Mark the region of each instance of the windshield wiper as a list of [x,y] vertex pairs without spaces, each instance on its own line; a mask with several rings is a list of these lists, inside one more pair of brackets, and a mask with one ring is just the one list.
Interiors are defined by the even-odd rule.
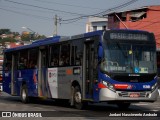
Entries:
[[127,52],[123,51],[123,50],[119,43],[120,42],[116,42],[117,46],[118,46],[119,50],[121,50],[122,53],[125,58],[129,57],[126,55],[128,54],[124,54]]

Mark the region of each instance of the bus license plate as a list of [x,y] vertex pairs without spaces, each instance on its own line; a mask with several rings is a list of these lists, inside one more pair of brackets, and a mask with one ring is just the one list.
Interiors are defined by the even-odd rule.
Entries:
[[130,97],[132,98],[136,98],[140,96],[140,94],[138,93],[130,93]]

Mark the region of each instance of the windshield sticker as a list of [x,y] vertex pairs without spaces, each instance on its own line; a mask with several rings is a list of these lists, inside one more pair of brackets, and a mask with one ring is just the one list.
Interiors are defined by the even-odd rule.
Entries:
[[132,54],[132,50],[129,50],[129,54],[131,55]]
[[148,68],[144,67],[139,67],[141,68],[135,67],[134,70],[135,73],[148,73]]
[[139,73],[139,68],[135,67],[134,70],[135,73]]
[[118,66],[119,67],[115,66],[111,66],[109,67],[111,71],[121,71],[125,72],[126,71],[126,67],[122,67]]
[[148,68],[144,67],[141,67],[139,73],[148,73]]

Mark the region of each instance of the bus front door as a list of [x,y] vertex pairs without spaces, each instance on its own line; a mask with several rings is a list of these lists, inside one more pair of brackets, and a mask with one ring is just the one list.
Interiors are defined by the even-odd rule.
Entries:
[[85,55],[84,60],[85,58],[85,66],[84,64],[85,70],[85,84],[84,82],[85,86],[84,86],[85,88],[85,98],[88,99],[93,99],[93,78],[94,80],[93,76],[94,68],[93,70],[94,56],[94,42],[92,41],[90,42],[86,42],[85,45],[85,52],[84,50]]
[[17,91],[19,91],[20,91],[20,87],[19,90],[18,89],[17,84],[18,76],[19,72],[17,70],[17,66],[18,56],[16,54],[12,54],[12,60],[11,73],[11,95],[17,95]]

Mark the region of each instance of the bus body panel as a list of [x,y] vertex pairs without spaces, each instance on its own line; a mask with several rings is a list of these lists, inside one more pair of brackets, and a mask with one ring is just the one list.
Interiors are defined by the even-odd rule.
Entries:
[[28,94],[30,96],[38,96],[36,95],[37,93],[37,92],[35,88],[36,88],[36,84],[34,82],[34,71],[36,70],[17,70],[17,89],[18,87],[17,92],[18,97],[20,94],[20,90],[24,82],[27,86]]
[[4,71],[3,74],[3,85],[2,83],[3,87],[3,91],[9,94],[11,94],[11,72],[9,71]]
[[[139,81],[137,82],[130,82],[130,77],[128,72],[126,76],[128,80],[124,82],[123,81],[114,80],[111,76],[115,73],[112,71],[107,72],[101,70],[101,64],[105,59],[105,48],[104,37],[109,39],[109,35],[112,30],[106,34],[104,33],[108,31],[97,31],[76,36],[71,37],[70,39],[64,40],[59,37],[48,38],[31,44],[31,45],[9,49],[5,50],[4,54],[9,53],[17,53],[27,49],[27,50],[35,48],[38,49],[39,58],[37,59],[38,63],[37,68],[33,69],[14,70],[14,74],[15,82],[13,87],[11,83],[11,71],[5,71],[3,74],[3,88],[5,92],[12,94],[12,88],[16,89],[14,90],[15,95],[20,96],[21,88],[23,84],[26,84],[28,92],[28,96],[39,97],[43,96],[48,98],[61,99],[71,99],[72,91],[72,86],[75,81],[80,88],[82,100],[95,102],[112,101],[156,101],[158,95],[158,91],[156,87],[152,92],[151,88],[157,83],[156,72],[155,74],[155,78],[148,80],[150,81],[144,82]],[[59,47],[58,58],[60,58],[62,46],[67,43],[70,47],[70,63],[71,64],[72,59],[76,58],[76,50],[78,48],[80,49],[82,60],[82,64],[77,66],[73,65],[55,66],[49,66],[51,59],[52,51],[51,47]],[[125,38],[124,43],[136,45],[133,42],[127,41],[126,37],[129,38],[140,39],[144,39],[143,42],[146,42],[147,37],[142,35],[138,36],[137,35],[145,32],[135,31],[137,32],[135,37],[134,35],[134,31],[126,30],[127,34],[131,32],[132,34],[128,35],[124,34],[116,34],[115,30],[111,37],[116,39],[120,39]],[[115,47],[113,50],[118,48],[120,52],[128,55],[130,55],[135,51],[132,51],[126,47],[129,51],[125,52],[119,48],[123,47],[117,43],[112,46]],[[109,63],[116,64],[116,68],[111,66],[112,70],[119,67],[121,70],[124,67],[119,66],[118,62],[111,62]],[[102,82],[107,82],[112,85],[115,91],[112,90],[106,87],[106,84]],[[117,90],[115,86],[120,86],[127,85],[127,87],[120,90],[119,87]],[[150,74],[150,65],[145,72],[146,76]],[[133,74],[141,76],[143,74],[138,71],[140,73],[135,73]],[[145,68],[147,62],[140,67],[139,68]],[[77,40],[81,47],[75,45]],[[106,45],[106,46],[114,41],[110,40]],[[124,71],[118,72],[120,77]],[[98,54],[101,47],[101,56]],[[151,44],[155,45],[155,43],[150,40]],[[116,51],[110,51],[111,55]],[[42,64],[44,61],[48,61],[44,65]],[[143,41],[139,40],[137,42],[138,44]],[[132,68],[134,72],[137,68]],[[126,31],[122,30],[123,31],[119,33],[124,33]],[[98,36],[96,40],[93,37]],[[147,31],[144,35],[148,35]],[[51,54],[47,56],[47,52]],[[139,63],[143,63],[142,59]],[[149,55],[147,53],[143,55]],[[67,54],[69,51],[66,51]],[[118,56],[118,53],[115,55]],[[73,53],[75,56],[72,56]],[[46,55],[44,58],[43,55]],[[122,58],[122,62],[124,62]],[[154,63],[153,59],[152,63]]]
[[68,67],[52,68],[48,68],[48,81],[51,93],[51,98],[69,99],[70,99],[71,91],[71,86],[73,81],[77,81],[79,84],[81,88],[82,84],[82,67],[80,66],[76,66],[72,67]]

